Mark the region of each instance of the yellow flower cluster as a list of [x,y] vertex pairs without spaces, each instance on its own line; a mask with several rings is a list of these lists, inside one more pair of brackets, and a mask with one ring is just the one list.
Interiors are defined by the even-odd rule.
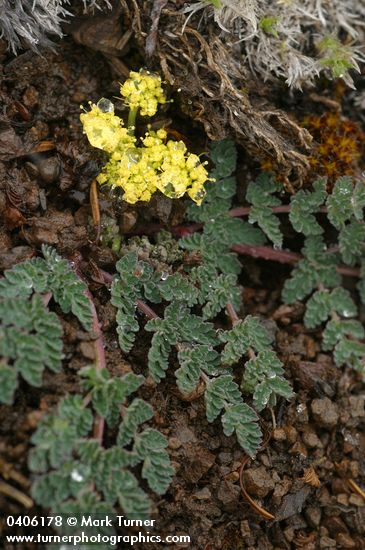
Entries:
[[87,136],[90,143],[93,147],[101,149],[110,154],[118,148],[124,147],[134,146],[135,138],[128,133],[128,129],[123,127],[123,122],[119,117],[114,114],[114,105],[108,100],[103,98],[95,105],[90,102],[91,110],[80,115],[80,119],[83,125],[84,132]]
[[208,173],[197,155],[188,153],[185,144],[181,141],[177,142],[170,140],[165,143],[166,137],[166,131],[161,129],[156,132],[148,132],[142,141],[143,146],[138,147],[134,136],[129,134],[121,119],[115,115],[113,105],[104,99],[96,105],[92,103],[90,112],[81,114],[80,118],[89,141],[93,146],[105,150],[110,156],[108,162],[97,178],[98,183],[122,188],[124,192],[123,198],[126,202],[149,201],[155,191],[159,190],[167,196],[173,198],[181,197],[185,192],[199,205],[205,196],[204,184],[208,179]]
[[158,104],[165,104],[167,100],[161,85],[161,79],[158,75],[154,75],[146,71],[135,72],[131,71],[130,76],[120,88],[120,93],[124,98],[126,103],[131,110],[140,109],[140,114],[143,116],[152,116],[156,114],[158,106]]

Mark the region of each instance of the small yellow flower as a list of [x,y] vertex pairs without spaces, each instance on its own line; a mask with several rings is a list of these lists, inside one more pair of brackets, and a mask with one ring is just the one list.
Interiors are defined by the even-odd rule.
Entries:
[[167,100],[161,85],[161,78],[157,75],[152,74],[147,71],[142,70],[139,72],[130,71],[130,76],[120,88],[120,92],[126,103],[130,109],[134,109],[139,108],[141,116],[152,116],[156,114],[158,106],[158,104],[165,104]]
[[[89,141],[92,146],[103,150],[109,153],[113,153],[117,148],[134,145],[135,138],[128,134],[128,130],[123,127],[123,122],[118,116],[114,115],[114,109],[111,102],[103,103],[109,101],[104,99],[99,101],[97,105],[90,103],[91,111],[80,114],[80,119],[83,125],[84,132],[87,136]],[[109,107],[109,111],[103,111],[100,107],[105,104]]]

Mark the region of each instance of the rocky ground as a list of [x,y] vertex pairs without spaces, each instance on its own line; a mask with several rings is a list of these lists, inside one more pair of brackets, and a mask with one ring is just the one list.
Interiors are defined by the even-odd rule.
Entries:
[[[155,502],[158,532],[191,535],[191,550],[365,549],[365,497],[361,490],[365,485],[364,393],[360,378],[352,372],[335,368],[330,356],[320,352],[319,333],[304,330],[300,306],[280,306],[280,288],[287,268],[250,259],[245,262],[244,311],[264,317],[276,333],[277,349],[297,394],[291,402],[280,402],[274,411],[265,413],[264,426],[270,437],[254,462],[243,462],[244,454],[234,439],[223,436],[219,423],[207,424],[202,401],[183,402],[176,391],[172,376],[157,387],[144,387],[143,396],[156,410],[155,425],[169,438],[169,451],[176,470],[176,477],[166,495]],[[89,185],[98,170],[94,154],[84,138],[79,120],[80,103],[116,95],[118,86],[103,58],[65,39],[56,50],[42,58],[28,51],[13,59],[2,49],[0,144],[0,266],[3,270],[37,254],[42,243],[53,245],[64,256],[71,258],[77,253],[101,267],[111,269],[116,259],[108,249],[94,245],[89,202]],[[42,389],[30,388],[23,383],[12,407],[0,405],[0,474],[25,493],[29,492],[30,475],[26,465],[30,437],[41,417],[55,405],[66,391],[73,391],[77,382],[76,371],[93,359],[93,346],[75,321],[64,318],[65,350],[65,369],[61,375],[46,375]],[[105,335],[108,369],[120,374],[132,368],[135,372],[144,372],[148,339],[126,358],[118,348],[113,329],[114,314],[105,289],[94,284],[93,291]],[[158,201],[149,207],[120,209],[118,214],[129,231],[153,222],[169,226],[179,220],[180,212]],[[3,515],[25,513],[19,503],[0,493],[0,509]],[[190,135],[197,144],[205,142],[195,125]],[[34,549],[31,545],[7,546],[6,550]],[[242,485],[256,504],[255,510],[242,492]],[[101,208],[115,208],[107,200]],[[5,532],[4,520],[0,520],[0,532]],[[36,507],[26,513],[43,513]],[[263,510],[274,518],[264,517]]]

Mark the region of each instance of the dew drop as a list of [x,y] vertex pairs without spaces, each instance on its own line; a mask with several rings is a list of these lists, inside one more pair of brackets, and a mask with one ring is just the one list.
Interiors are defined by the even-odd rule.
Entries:
[[101,112],[102,111],[104,113],[109,113],[107,112],[113,113],[114,111],[114,107],[113,103],[109,100],[105,98],[102,98],[98,101],[97,106]]
[[161,280],[163,281],[167,280],[168,276],[169,278],[169,273],[165,271],[164,270],[161,274]]
[[77,470],[73,470],[71,474],[71,478],[75,481],[79,483],[81,483],[84,479],[84,478]]

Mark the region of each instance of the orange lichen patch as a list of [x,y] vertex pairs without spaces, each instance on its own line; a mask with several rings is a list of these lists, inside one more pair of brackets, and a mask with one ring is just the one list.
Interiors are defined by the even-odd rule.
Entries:
[[339,176],[354,174],[364,145],[365,137],[356,122],[343,118],[339,112],[327,112],[321,115],[312,115],[308,116],[303,120],[303,124],[314,137],[312,152],[309,161],[312,167],[312,172],[311,177],[321,175],[328,177],[328,182],[330,187]]

